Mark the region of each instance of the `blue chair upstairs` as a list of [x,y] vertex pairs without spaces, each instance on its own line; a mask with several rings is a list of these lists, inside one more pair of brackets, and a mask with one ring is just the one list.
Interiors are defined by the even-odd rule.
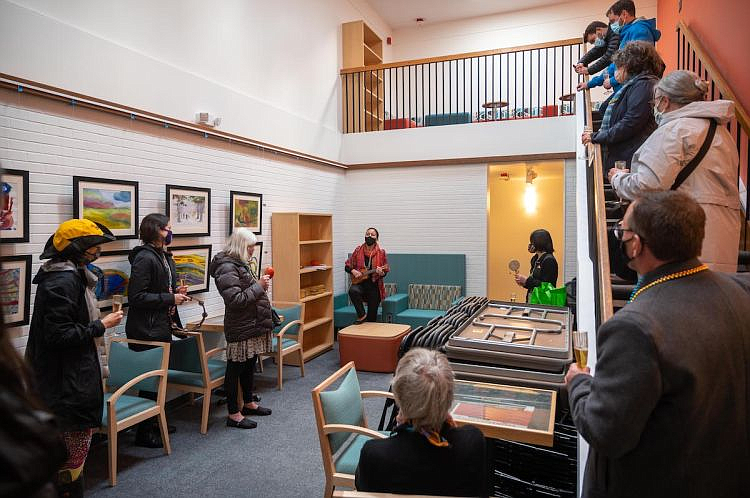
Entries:
[[225,348],[216,348],[206,351],[202,332],[184,332],[188,337],[178,341],[173,340],[169,364],[168,381],[169,387],[191,394],[191,402],[194,401],[195,393],[201,394],[203,398],[202,405],[202,413],[200,430],[202,434],[207,434],[210,404],[212,390],[223,386],[226,369],[226,361],[211,358],[222,352]]
[[[113,393],[105,392],[102,422],[102,430],[107,433],[109,450],[109,479],[111,487],[116,485],[117,461],[117,433],[145,420],[157,416],[165,453],[171,453],[164,408],[165,402],[167,373],[170,350],[170,343],[164,343],[132,340],[123,338],[112,338],[108,349],[109,367],[109,376],[106,380],[105,391],[115,389]],[[157,393],[156,401],[125,393],[130,390],[148,391]],[[136,344],[154,346],[149,350],[138,352],[130,350],[127,344]]]
[[[361,450],[366,441],[373,438],[386,438],[388,433],[376,431],[368,428],[364,410],[363,398],[372,397],[383,397],[393,399],[393,394],[382,391],[361,391],[356,372],[354,362],[349,362],[312,390],[312,396],[326,480],[324,496],[330,498],[336,485],[354,488],[355,471],[357,467]],[[343,378],[337,388],[326,391],[332,384]]]
[[[296,354],[301,376],[304,377],[304,366],[302,345],[303,341],[304,314],[305,304],[298,302],[288,302],[274,301],[273,307],[283,319],[282,323],[274,329],[272,338],[273,342],[272,351],[261,355],[261,359],[269,356],[274,358],[277,365],[277,389],[282,391],[283,383],[283,371],[284,357],[291,354]],[[262,360],[260,366],[262,372]]]
[[437,126],[458,124],[471,123],[471,114],[468,112],[457,112],[455,113],[433,114],[429,114],[425,116],[424,121],[425,126]]

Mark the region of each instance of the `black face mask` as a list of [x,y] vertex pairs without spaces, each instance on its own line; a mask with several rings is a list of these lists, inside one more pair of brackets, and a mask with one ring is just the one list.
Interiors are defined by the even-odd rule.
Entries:
[[372,237],[368,236],[366,236],[365,239],[365,243],[367,246],[371,246],[375,244],[376,243],[376,239]]
[[531,242],[528,246],[528,252],[533,253],[537,252],[536,251],[536,248],[534,244],[532,243]]
[[626,247],[626,241],[622,240],[619,243],[619,248],[623,262],[627,267],[632,260],[632,259],[629,255],[627,250]]

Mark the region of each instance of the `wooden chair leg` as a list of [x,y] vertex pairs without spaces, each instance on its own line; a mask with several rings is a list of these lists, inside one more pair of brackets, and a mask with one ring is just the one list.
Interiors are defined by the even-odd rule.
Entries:
[[258,364],[259,372],[262,373],[264,372],[263,361],[264,357],[260,355],[258,355]]
[[158,419],[159,427],[162,439],[164,450],[167,455],[171,454],[171,449],[168,432],[168,427],[163,409],[159,414]]
[[201,425],[201,433],[206,435],[207,430],[211,397],[211,389],[205,389],[203,396],[202,410]]
[[296,351],[298,351],[299,361],[301,376],[304,377],[305,375],[303,355],[303,352],[301,348]]
[[333,490],[334,492],[334,487],[333,482],[327,479],[326,481],[324,495],[325,498],[332,498]]
[[108,427],[108,439],[109,463],[109,480],[110,486],[116,486],[117,462],[117,431],[116,427]]
[[282,391],[283,385],[283,360],[282,351],[279,347],[277,354],[277,359],[276,357],[277,365],[277,384],[278,382],[277,389]]

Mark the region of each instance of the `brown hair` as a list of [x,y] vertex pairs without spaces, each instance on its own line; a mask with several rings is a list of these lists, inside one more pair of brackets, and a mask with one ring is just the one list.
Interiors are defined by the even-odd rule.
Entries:
[[703,208],[690,196],[684,193],[676,191],[648,191],[643,193],[636,199],[631,208],[630,228],[641,237],[642,241],[651,251],[656,258],[663,261],[683,261],[700,256],[705,232],[705,214]]
[[583,42],[586,43],[589,35],[595,34],[597,29],[608,28],[607,24],[600,21],[592,21],[586,28],[583,34]]
[[660,78],[664,71],[665,65],[661,57],[656,50],[653,44],[643,41],[635,41],[629,43],[622,49],[615,53],[612,60],[616,67],[625,69],[629,75],[634,76],[642,73],[651,74]]

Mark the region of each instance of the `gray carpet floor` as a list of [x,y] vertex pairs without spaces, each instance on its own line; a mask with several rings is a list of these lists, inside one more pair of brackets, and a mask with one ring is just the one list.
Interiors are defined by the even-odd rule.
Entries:
[[[167,457],[161,449],[148,449],[134,446],[134,430],[120,433],[118,448],[118,484],[110,488],[107,478],[107,442],[92,446],[86,465],[86,497],[182,497],[205,496],[240,497],[317,497],[323,495],[324,479],[320,449],[311,400],[311,390],[339,367],[339,350],[335,349],[305,364],[306,376],[301,378],[297,367],[287,365],[284,369],[285,378],[283,391],[276,390],[276,366],[269,358],[265,362],[265,373],[255,375],[256,392],[262,397],[261,405],[273,409],[273,415],[266,417],[253,417],[258,423],[257,429],[247,430],[226,427],[227,405],[216,406],[217,397],[213,396],[207,435],[200,434],[200,400],[192,406],[186,403],[167,410],[167,421],[178,429],[170,438],[173,453]],[[392,375],[358,372],[361,389],[387,390]],[[365,409],[370,427],[377,427],[383,406],[382,398],[365,400]]]

